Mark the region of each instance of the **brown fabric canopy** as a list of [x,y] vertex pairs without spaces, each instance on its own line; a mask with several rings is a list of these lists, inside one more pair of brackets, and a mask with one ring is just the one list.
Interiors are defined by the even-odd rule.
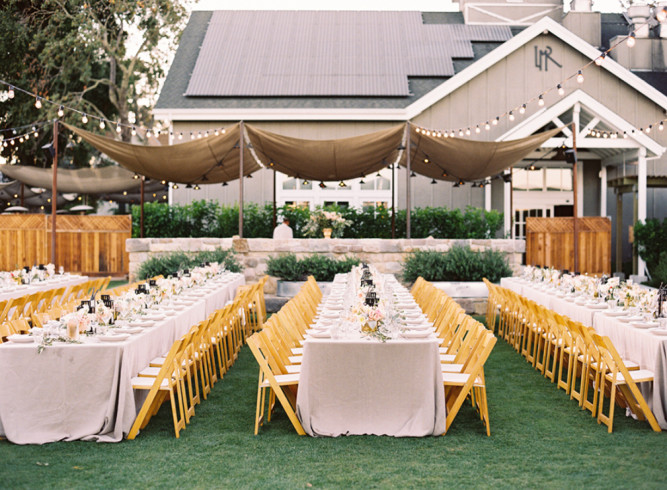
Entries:
[[256,154],[263,159],[263,163],[285,174],[304,179],[324,181],[339,181],[362,177],[378,171],[394,161],[398,155],[398,149],[404,137],[405,123],[389,129],[354,137],[331,140],[315,140],[299,139],[268,132],[246,124],[248,137]]
[[[182,143],[166,146],[148,146],[131,144],[95,134],[63,123],[70,130],[81,137],[97,149],[129,170],[153,179],[180,183],[207,184],[226,182],[239,178],[239,149],[235,146],[239,143],[240,125],[236,124],[217,136],[213,135]],[[244,175],[248,175],[260,168],[248,150],[244,150]]]
[[[116,165],[96,168],[68,169],[58,169],[57,182],[57,193],[97,194],[120,192],[138,187],[140,184],[139,180],[133,178],[133,172]],[[19,165],[4,165],[0,170],[3,174],[33,187],[52,189],[52,168],[45,169],[38,167]]]
[[462,138],[448,138],[433,136],[427,136],[417,132],[411,126],[411,168],[414,172],[437,180],[462,181],[477,181],[496,175],[520,161],[527,155],[546,141],[560,132],[563,128],[557,128],[532,135],[528,137],[514,140],[495,142],[488,142]]

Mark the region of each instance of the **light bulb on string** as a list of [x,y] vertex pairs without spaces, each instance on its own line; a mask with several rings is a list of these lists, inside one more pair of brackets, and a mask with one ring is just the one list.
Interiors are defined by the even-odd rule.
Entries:
[[150,129],[147,129],[146,134],[146,138],[151,138],[152,134]]
[[467,135],[465,136],[470,136],[471,132],[470,128],[467,128],[465,134]]
[[8,91],[8,97],[9,99],[13,99],[15,96],[15,94],[14,87],[10,85]]
[[214,133],[215,136],[218,136],[220,134],[218,129],[216,129]]
[[650,125],[646,128],[645,132],[648,134],[650,133],[652,129],[652,125]]
[[508,115],[508,117],[510,121],[514,121],[515,117],[512,111],[510,111]]
[[565,92],[561,84],[559,83],[557,86],[557,91],[559,96],[563,96]]
[[42,105],[41,98],[39,97],[37,97],[34,105],[37,109],[41,109]]
[[664,124],[662,121],[660,122],[658,127],[659,131],[663,131],[664,129]]
[[543,95],[539,95],[538,100],[538,106],[543,107],[545,103],[544,100]]
[[132,136],[136,136],[137,133],[136,130],[135,126],[132,126],[131,133]]
[[667,20],[667,8],[661,8],[656,14],[656,19],[660,22]]
[[627,46],[630,48],[634,47],[636,43],[636,40],[635,33],[633,30],[629,35],[627,39]]
[[485,130],[488,130],[486,131],[490,130],[490,125],[488,121],[485,124]]
[[606,55],[606,53],[602,53],[600,56],[595,59],[595,61],[594,61],[597,66],[601,66],[605,59]]
[[119,135],[122,131],[122,128],[120,124],[121,123],[117,123],[116,127],[116,131]]
[[458,135],[459,137],[463,137],[464,135],[464,133],[462,129],[459,129]]
[[450,138],[454,138],[455,137],[455,133],[453,129],[450,133]]
[[86,114],[84,113],[81,119],[82,123],[85,124],[88,122],[88,118]]
[[181,140],[183,139],[183,134],[181,131],[178,136],[178,139]]
[[57,112],[58,117],[61,118],[64,116],[64,106],[62,105],[61,104]]
[[99,125],[100,129],[104,129],[105,127],[105,123],[103,119],[100,119],[100,121]]
[[492,122],[493,125],[496,126],[498,125],[500,117],[498,115]]
[[524,114],[526,111],[526,104],[524,104],[520,107],[519,112],[520,114]]
[[480,129],[479,125],[477,125],[475,129],[475,133],[478,134],[479,134],[481,130]]
[[582,71],[583,70],[579,70],[576,77],[577,82],[581,84],[582,83],[584,82],[584,77]]

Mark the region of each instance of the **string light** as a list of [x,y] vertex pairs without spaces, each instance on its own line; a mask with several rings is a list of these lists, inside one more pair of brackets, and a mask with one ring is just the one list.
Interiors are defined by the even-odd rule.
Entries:
[[563,96],[565,92],[562,86],[563,85],[559,83],[557,86],[557,91],[559,96]]
[[635,33],[633,30],[629,35],[627,39],[627,46],[630,48],[634,47],[636,43],[636,40]]
[[62,105],[61,104],[57,112],[58,117],[61,118],[64,116],[64,106]]
[[543,107],[545,103],[544,100],[543,96],[541,93],[538,98],[538,106]]
[[579,70],[576,77],[576,81],[580,84],[584,82],[584,77],[582,71],[583,70]]
[[525,103],[520,107],[519,112],[519,113],[523,115],[526,111],[526,105]]
[[99,125],[100,129],[104,129],[105,127],[105,123],[103,119],[100,119],[100,121]]
[[86,114],[84,113],[81,119],[82,123],[85,124],[88,122],[88,118]]
[[10,85],[8,91],[8,97],[9,99],[13,99],[15,96],[15,92],[13,86]]
[[667,8],[663,8],[656,13],[656,19],[660,22],[665,22],[663,21],[667,20]]
[[515,120],[515,116],[514,116],[512,111],[509,111],[508,117],[510,121],[514,121]]
[[119,135],[122,131],[122,129],[120,123],[117,123],[116,127],[116,131]]
[[136,130],[135,126],[132,126],[131,134],[132,136],[136,136],[137,133]]
[[490,129],[490,125],[488,120],[485,124],[485,130],[489,131]]
[[34,104],[37,109],[41,109],[42,105],[41,98],[39,97],[37,97]]
[[607,54],[603,53],[601,55],[595,59],[595,63],[597,66],[601,66]]

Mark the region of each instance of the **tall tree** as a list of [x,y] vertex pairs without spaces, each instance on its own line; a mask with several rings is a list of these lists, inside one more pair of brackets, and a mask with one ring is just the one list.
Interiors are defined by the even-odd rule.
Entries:
[[[32,98],[17,92],[15,98],[0,103],[0,119],[3,127],[14,127],[55,118],[60,104],[77,109],[80,113],[65,110],[64,120],[83,127],[82,113],[87,114],[87,128],[99,131],[99,118],[121,123],[122,131],[117,135],[114,124],[105,124],[105,131],[127,141],[131,138],[131,125],[152,127],[150,111],[169,55],[175,48],[186,18],[188,0],[114,0],[89,2],[80,0],[7,0],[0,5],[0,78],[39,95],[44,101],[42,110],[35,108]],[[22,163],[39,163],[41,156],[40,148],[50,137],[42,131],[40,138],[31,138],[26,144],[4,147],[3,157],[18,157]],[[74,156],[77,166],[88,165],[90,148],[76,144],[80,154]]]

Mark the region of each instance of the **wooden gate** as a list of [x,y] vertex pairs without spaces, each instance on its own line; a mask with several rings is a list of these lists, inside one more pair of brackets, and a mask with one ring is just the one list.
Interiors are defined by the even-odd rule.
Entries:
[[[75,216],[63,215],[56,218],[56,267],[63,266],[66,271],[90,275],[104,275],[121,276],[129,273],[129,257],[125,249],[125,240],[131,237],[131,216]],[[29,214],[27,215],[0,215],[0,270],[11,270],[28,265],[45,264],[51,262],[51,215]]]
[[[574,271],[574,233],[573,218],[526,218],[526,264],[553,267],[560,270]],[[611,274],[611,222],[609,218],[603,217],[582,217],[577,219],[579,250],[579,272],[595,275]]]

